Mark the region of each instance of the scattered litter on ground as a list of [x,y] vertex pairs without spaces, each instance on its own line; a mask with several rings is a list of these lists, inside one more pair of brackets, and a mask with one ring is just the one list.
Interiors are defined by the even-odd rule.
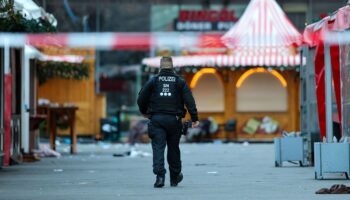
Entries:
[[196,163],[195,166],[206,166],[208,164],[200,163]]
[[147,152],[142,151],[133,149],[129,150],[131,151],[127,151],[118,153],[114,153],[113,156],[116,157],[129,157],[133,158],[138,157],[150,157],[153,155]]
[[216,171],[210,171],[206,173],[210,174],[218,174],[218,172]]
[[249,146],[249,142],[246,141],[241,144],[244,146]]
[[151,157],[152,155],[150,153],[142,151],[139,151],[132,149],[130,155],[130,157],[134,158],[135,157]]
[[63,169],[54,169],[53,171],[57,173],[63,172]]
[[124,157],[129,156],[131,152],[129,151],[125,151],[127,152],[118,153],[114,153],[113,156],[116,157]]
[[210,164],[204,163],[196,163],[195,166],[214,166],[217,164],[213,163],[208,163]]
[[66,153],[69,153],[70,151],[70,147],[65,147],[65,149],[64,147],[62,151]]
[[99,147],[105,150],[110,149],[112,145],[110,143],[100,142],[98,144]]
[[70,145],[71,143],[71,142],[70,138],[66,138],[62,141],[64,141],[64,144]]
[[330,187],[330,189],[326,188],[323,188],[317,191],[316,190],[316,194],[350,194],[350,187],[345,186],[347,185],[339,184],[335,184]]
[[55,157],[60,158],[61,156],[62,155],[58,152],[54,150],[50,149],[50,147],[48,145],[44,144],[39,144],[39,149],[37,150],[33,150],[34,154],[38,155],[36,156],[45,157]]

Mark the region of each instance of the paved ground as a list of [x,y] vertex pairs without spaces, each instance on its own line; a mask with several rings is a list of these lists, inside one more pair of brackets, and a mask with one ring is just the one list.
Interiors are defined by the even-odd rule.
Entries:
[[[161,189],[153,189],[154,177],[151,173],[151,157],[113,157],[112,153],[123,152],[128,146],[116,145],[103,145],[79,145],[78,149],[80,153],[74,156],[65,155],[59,159],[53,158],[46,158],[39,162],[14,166],[0,170],[0,200],[39,200],[56,199],[68,200],[73,199],[82,200],[101,200],[118,199],[125,200],[132,199],[153,200],[180,199],[199,200],[208,199],[236,199],[240,200],[267,199],[286,199],[308,199],[349,199],[350,195],[315,195],[315,191],[323,187],[329,187],[333,184],[341,183],[350,185],[350,181],[344,180],[314,180],[313,168],[303,168],[291,166],[282,168],[274,168],[274,153],[272,144],[258,144],[245,146],[241,144],[182,144],[184,182],[177,188],[169,188],[169,180],[167,176],[166,187]],[[151,152],[150,145],[142,145],[135,148],[144,152]],[[67,151],[67,147],[61,147],[60,151]]]

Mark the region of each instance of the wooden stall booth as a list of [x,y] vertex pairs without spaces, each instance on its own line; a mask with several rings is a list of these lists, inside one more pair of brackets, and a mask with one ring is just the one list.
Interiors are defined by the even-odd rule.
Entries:
[[[237,125],[235,135],[228,135],[229,139],[246,140],[269,140],[279,134],[284,130],[289,131],[297,130],[299,125],[298,109],[299,93],[299,74],[294,70],[286,70],[282,71],[259,68],[241,69],[237,70],[210,68],[204,68],[196,73],[185,73],[184,75],[191,88],[196,100],[201,119],[212,117],[220,124],[225,124],[228,120],[232,119],[236,120]],[[217,136],[220,138],[227,137],[226,133],[223,132]]]
[[[100,132],[100,118],[105,117],[106,100],[104,94],[96,94],[95,89],[95,82],[94,69],[95,61],[94,57],[95,53],[94,49],[60,49],[52,47],[47,47],[40,50],[47,55],[62,56],[75,55],[84,57],[83,63],[87,65],[89,73],[88,77],[81,80],[75,80],[55,77],[48,80],[38,86],[38,94],[37,92],[38,99],[46,99],[53,103],[59,104],[60,105],[71,104],[78,108],[76,112],[75,122],[76,134],[79,136],[97,136]],[[57,134],[68,136],[70,133],[68,129],[59,129]]]
[[[191,88],[195,98],[201,119],[212,117],[220,124],[225,124],[230,120],[235,120],[237,125],[235,132],[228,135],[223,130],[215,136],[219,138],[227,137],[230,139],[241,140],[270,141],[284,130],[289,131],[299,130],[299,67],[301,58],[297,48],[301,44],[302,36],[291,23],[282,10],[274,0],[253,0],[248,6],[239,21],[225,35],[205,34],[199,39],[202,43],[201,47],[184,49],[181,56],[173,56],[173,62],[176,70],[182,74]],[[160,57],[143,59],[143,63],[147,69],[152,71],[159,66]],[[187,49],[198,49],[195,53]]]

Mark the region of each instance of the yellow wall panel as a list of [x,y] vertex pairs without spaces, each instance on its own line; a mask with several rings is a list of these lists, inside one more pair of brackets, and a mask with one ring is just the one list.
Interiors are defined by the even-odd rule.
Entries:
[[[49,80],[42,85],[38,86],[38,98],[44,98],[50,100],[50,102],[56,102],[61,104],[68,103],[74,103],[78,108],[76,118],[76,131],[78,135],[98,135],[100,127],[100,118],[105,117],[106,105],[106,100],[104,95],[95,93],[94,65],[95,61],[91,58],[84,61],[89,64],[90,68],[90,75],[89,79],[85,80],[75,80],[53,79]],[[60,51],[53,48],[51,49],[44,49],[43,51],[47,54],[53,55],[68,54],[82,55],[92,57],[94,56],[94,50],[75,50],[75,49]],[[59,131],[60,134],[68,134],[68,131]]]

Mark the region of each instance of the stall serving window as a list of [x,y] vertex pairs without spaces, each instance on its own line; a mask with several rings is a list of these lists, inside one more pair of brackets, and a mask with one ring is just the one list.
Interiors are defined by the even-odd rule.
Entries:
[[196,100],[197,108],[199,112],[224,112],[224,88],[219,76],[216,74],[214,69],[205,69],[198,72],[192,80],[190,87],[192,88],[193,95]]
[[283,112],[287,111],[288,107],[287,100],[287,84],[284,78],[278,72],[274,70],[270,71],[263,69],[250,69],[242,75],[238,81],[236,85],[237,91],[237,101],[236,108],[238,112]]

